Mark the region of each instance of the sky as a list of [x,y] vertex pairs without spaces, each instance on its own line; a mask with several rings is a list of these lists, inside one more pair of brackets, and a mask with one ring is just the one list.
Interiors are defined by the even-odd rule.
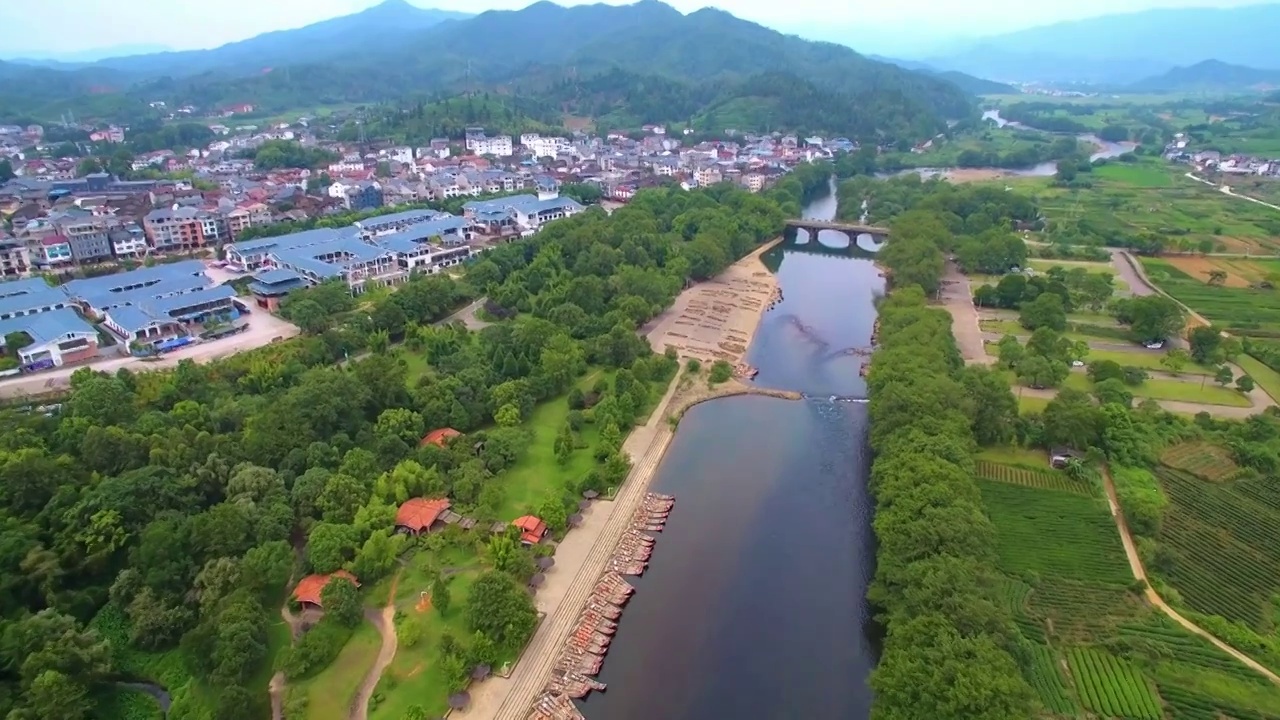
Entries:
[[[273,30],[292,28],[359,11],[375,4],[380,0],[218,0],[209,3],[192,0],[72,0],[53,4],[0,0],[0,27],[7,29],[0,57],[47,57],[120,46],[164,46],[174,49],[208,48]],[[1258,4],[1258,0],[893,0],[786,0],[666,0],[686,13],[712,4],[737,16],[797,35],[844,43],[864,52],[885,53],[898,49],[908,55],[948,39],[966,39],[1061,21],[1161,7],[1229,7]],[[519,9],[533,0],[409,0],[417,6],[472,12],[494,9]],[[583,0],[558,0],[565,5],[581,4]]]

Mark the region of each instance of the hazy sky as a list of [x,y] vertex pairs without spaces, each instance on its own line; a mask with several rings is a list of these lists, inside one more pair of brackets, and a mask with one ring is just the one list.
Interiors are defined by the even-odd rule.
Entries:
[[[380,0],[70,0],[52,3],[0,0],[0,25],[6,32],[0,56],[39,56],[126,45],[162,45],[177,49],[207,48],[273,30],[296,27],[368,8]],[[668,0],[685,13],[711,4],[744,18],[802,35],[820,35],[871,52],[883,52],[899,43],[910,46],[938,38],[976,36],[1058,21],[1161,7],[1227,7],[1258,4],[1257,0],[893,0],[786,0]],[[473,12],[489,9],[519,9],[533,0],[409,0],[415,5]],[[831,36],[858,27],[895,30],[896,39],[882,36],[860,38]],[[564,4],[580,4],[579,0],[559,0]]]

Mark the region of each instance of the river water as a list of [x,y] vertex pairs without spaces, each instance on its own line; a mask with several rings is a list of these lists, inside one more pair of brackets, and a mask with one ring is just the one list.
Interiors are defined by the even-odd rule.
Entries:
[[[1077,136],[1078,141],[1096,148],[1090,156],[1091,161],[1114,158],[1132,151],[1138,146],[1134,142],[1114,142],[1106,141],[1093,134],[1083,134]],[[1057,161],[1049,161],[1023,168],[972,168],[978,171],[988,170],[1012,177],[1050,177],[1057,173]],[[924,179],[947,173],[950,168],[932,168],[911,168],[889,173],[877,174],[883,177],[891,177],[917,172]],[[994,121],[998,127],[1009,127],[1030,130],[1034,129],[1020,123],[1006,120],[1001,117],[997,109],[984,111],[981,119]]]
[[[772,250],[764,259],[779,277],[785,299],[765,316],[746,359],[760,369],[759,384],[802,391],[812,397],[799,402],[752,396],[723,399],[697,406],[686,414],[653,482],[653,490],[678,497],[667,528],[658,538],[652,561],[624,615],[600,677],[610,688],[581,704],[589,720],[667,720],[823,718],[865,720],[872,700],[865,682],[876,658],[876,631],[864,596],[873,570],[872,506],[867,491],[866,404],[845,400],[866,395],[858,370],[864,358],[848,351],[868,346],[875,315],[873,300],[883,292],[883,283],[870,260],[846,256],[847,239],[827,230],[814,242],[799,231],[801,241]],[[837,201],[828,195],[809,204],[806,217],[834,218]]]

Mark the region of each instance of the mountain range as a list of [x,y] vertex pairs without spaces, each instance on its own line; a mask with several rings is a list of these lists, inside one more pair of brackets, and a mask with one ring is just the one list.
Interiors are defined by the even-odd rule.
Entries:
[[1275,41],[1276,28],[1280,28],[1280,3],[1228,8],[1191,8],[1159,9],[1058,23],[980,39],[958,52],[923,59],[931,66],[1006,82],[1088,83],[1111,86],[1127,85],[1208,60],[1252,68],[1280,70],[1280,44]]
[[1164,73],[1150,77],[1128,86],[1128,91],[1142,93],[1196,92],[1212,91],[1263,92],[1280,88],[1280,70],[1254,68],[1231,64],[1215,60],[1207,60],[1190,66],[1176,67]]
[[[59,105],[87,98],[95,105],[159,100],[208,108],[248,102],[266,110],[327,104],[401,101],[467,91],[529,96],[617,69],[632,75],[699,88],[698,97],[709,87],[721,90],[711,103],[752,97],[779,112],[752,112],[753,117],[779,127],[801,124],[787,119],[789,102],[829,103],[845,116],[838,126],[806,127],[866,137],[923,138],[943,127],[946,119],[964,117],[974,111],[968,96],[950,78],[912,71],[862,56],[842,45],[805,41],[708,7],[686,15],[657,0],[644,0],[628,6],[582,5],[566,8],[543,0],[518,11],[489,11],[471,17],[417,8],[401,0],[390,0],[367,11],[294,30],[271,33],[210,50],[110,58],[65,71],[0,63],[0,107],[22,108],[32,115],[56,116]],[[53,71],[60,76],[44,90],[32,83],[50,81]]]

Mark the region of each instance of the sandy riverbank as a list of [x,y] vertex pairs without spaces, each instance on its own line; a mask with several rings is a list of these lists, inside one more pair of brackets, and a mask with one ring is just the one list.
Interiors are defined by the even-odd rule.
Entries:
[[781,240],[776,240],[763,246],[736,262],[715,278],[697,284],[680,293],[672,306],[652,321],[646,335],[655,352],[662,352],[673,346],[681,356],[695,358],[707,362],[723,359],[735,365],[741,362],[763,316],[778,289],[777,277],[766,268],[759,258]]

